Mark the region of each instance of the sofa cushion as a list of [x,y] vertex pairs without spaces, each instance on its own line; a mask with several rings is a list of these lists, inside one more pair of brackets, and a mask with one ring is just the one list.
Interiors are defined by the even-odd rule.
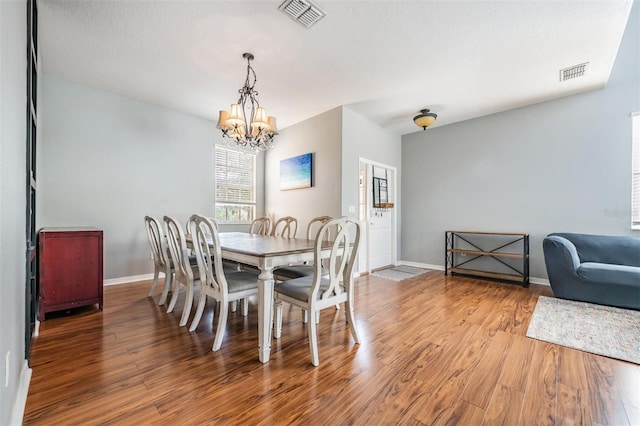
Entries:
[[592,262],[585,262],[580,265],[577,271],[578,276],[586,280],[596,282],[605,283],[609,282],[622,285],[633,286],[640,287],[640,267],[608,264]]

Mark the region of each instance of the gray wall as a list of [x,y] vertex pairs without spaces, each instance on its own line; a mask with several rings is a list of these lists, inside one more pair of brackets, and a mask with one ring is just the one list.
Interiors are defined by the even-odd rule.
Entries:
[[357,214],[349,213],[349,206],[355,206],[357,212],[359,201],[359,159],[362,158],[397,168],[396,185],[397,191],[393,199],[395,206],[392,213],[396,216],[396,236],[398,251],[397,258],[402,260],[400,238],[402,203],[402,176],[402,151],[401,138],[397,135],[347,107],[343,107],[342,134],[342,215],[357,217]]
[[[17,401],[19,391],[21,370],[26,367],[24,363],[25,285],[25,258],[26,240],[25,233],[26,225],[25,221],[26,101],[26,68],[27,64],[26,51],[26,9],[26,1],[0,1],[0,219],[0,276],[2,280],[0,302],[0,424],[5,425],[11,424],[12,409]],[[5,357],[9,353],[9,386],[5,388]]]
[[[88,225],[104,229],[104,262],[105,280],[151,273],[153,269],[142,218],[147,214],[161,218],[164,214],[173,216],[184,223],[192,213],[214,216],[213,143],[222,139],[213,122],[62,80],[50,75],[44,75],[41,93],[42,110],[40,123],[43,135],[40,145],[40,160],[38,164],[39,200],[38,217],[39,227]],[[259,177],[263,168],[260,157]]]
[[631,158],[631,113],[640,110],[640,58],[639,5],[636,1],[608,85],[603,89],[403,136],[402,143],[403,214],[402,251],[404,260],[440,265],[444,263],[444,231],[449,229],[526,232],[531,233],[531,276],[547,278],[541,243],[545,235],[552,232],[574,232],[640,236],[630,230]]
[[[336,108],[282,130],[275,140],[275,147],[266,153],[265,166],[265,204],[267,215],[274,219],[289,215],[298,219],[298,237],[306,236],[306,228],[309,220],[320,215],[340,216],[341,175],[340,171],[342,138],[341,134],[342,118],[341,108]],[[313,152],[313,187],[309,188],[283,191],[279,189],[280,160],[309,152]]]

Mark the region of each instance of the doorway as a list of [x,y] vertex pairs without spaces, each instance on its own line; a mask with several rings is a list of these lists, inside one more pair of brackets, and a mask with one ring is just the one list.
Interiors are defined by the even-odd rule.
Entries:
[[38,83],[38,12],[36,0],[27,0],[27,26],[28,30],[26,51],[28,58],[28,64],[26,72],[27,87],[26,124],[26,165],[25,172],[26,191],[25,195],[26,217],[25,282],[25,358],[30,364],[31,356],[31,346],[33,337],[36,333],[38,305],[37,264],[36,248],[37,242],[36,213],[36,169],[37,127],[38,121],[36,116],[38,95],[37,91]]
[[397,168],[388,165],[370,160],[360,158],[359,169],[359,218],[363,226],[361,250],[359,256],[360,274],[369,273],[376,270],[395,265],[397,261],[397,252],[396,229],[398,204],[397,199]]

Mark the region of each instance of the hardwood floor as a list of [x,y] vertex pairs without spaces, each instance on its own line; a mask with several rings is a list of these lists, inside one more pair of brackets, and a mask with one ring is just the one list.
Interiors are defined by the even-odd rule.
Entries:
[[378,425],[383,424],[539,425],[543,424],[640,425],[640,366],[527,338],[525,334],[538,296],[551,294],[549,287],[533,285],[529,288],[456,277],[444,277],[441,271],[435,271],[399,283],[368,275],[357,281],[356,319],[363,344],[355,345],[344,322],[344,311],[323,311],[319,326],[320,367],[311,366],[306,333],[299,309],[284,310],[282,338],[272,342],[271,362],[262,365],[257,359],[257,301],[252,300],[248,318],[237,312],[230,314],[221,351],[213,353],[212,302],[208,306],[196,333],[178,326],[182,299],[172,315],[157,305],[158,296],[148,300],[149,281],[104,288],[105,311],[87,308],[43,322],[33,348],[33,372],[24,419],[25,425],[116,424],[332,424]]

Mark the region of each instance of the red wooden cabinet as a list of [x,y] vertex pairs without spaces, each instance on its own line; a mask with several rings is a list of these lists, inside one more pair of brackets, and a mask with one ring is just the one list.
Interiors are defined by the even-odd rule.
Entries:
[[45,313],[95,304],[99,304],[99,310],[103,309],[103,231],[92,228],[43,228],[39,233],[38,253],[39,259],[39,321],[45,321]]

